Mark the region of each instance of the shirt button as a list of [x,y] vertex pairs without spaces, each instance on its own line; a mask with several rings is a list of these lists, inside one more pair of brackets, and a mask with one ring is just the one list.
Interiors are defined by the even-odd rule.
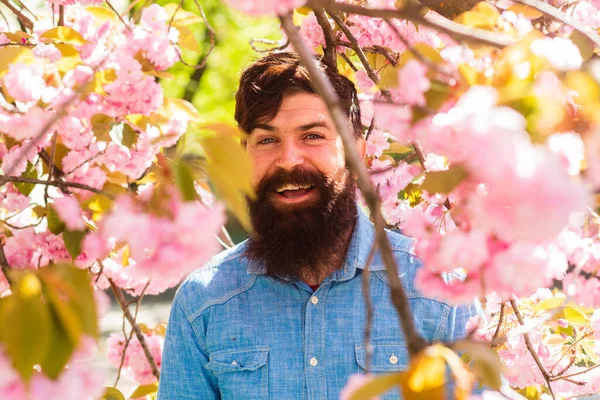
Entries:
[[396,355],[392,354],[389,359],[389,362],[394,365],[398,363],[398,359]]
[[311,303],[314,305],[316,305],[318,302],[319,301],[317,296],[312,296],[310,299]]
[[318,360],[314,357],[312,358],[311,358],[309,362],[310,362],[310,365],[314,367],[318,364]]

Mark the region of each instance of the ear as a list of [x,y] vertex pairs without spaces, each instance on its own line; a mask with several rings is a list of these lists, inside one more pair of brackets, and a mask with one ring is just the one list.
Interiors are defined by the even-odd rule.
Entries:
[[362,160],[364,161],[366,155],[366,151],[367,143],[364,137],[361,136],[360,138],[356,139],[356,145]]

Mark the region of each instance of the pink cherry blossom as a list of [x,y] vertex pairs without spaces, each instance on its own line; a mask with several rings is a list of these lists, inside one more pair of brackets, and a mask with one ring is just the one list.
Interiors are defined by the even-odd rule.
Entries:
[[43,129],[49,121],[52,116],[52,113],[37,106],[32,108],[27,112],[23,114],[18,113],[10,114],[5,114],[0,111],[0,130],[4,132],[18,141],[35,137],[41,133],[43,133]]
[[427,71],[427,67],[415,60],[410,60],[402,67],[398,73],[398,78],[400,85],[399,89],[392,91],[396,101],[412,105],[425,106],[426,102],[424,94],[430,87],[430,82],[426,75]]
[[305,40],[307,40],[311,47],[314,48],[325,44],[325,38],[322,27],[319,24],[313,12],[308,14],[303,20],[300,26],[300,30],[301,34]]
[[[109,362],[117,369],[120,365],[123,358],[123,366],[122,370],[124,374],[132,378],[141,385],[154,384],[157,380],[153,373],[150,365],[138,339],[134,336],[125,350],[125,345],[126,340],[122,334],[118,333],[110,336],[107,341]],[[143,334],[146,344],[150,351],[159,370],[162,363],[162,350],[164,342],[164,337],[157,335],[149,335]],[[124,350],[126,355],[123,357]]]
[[390,144],[386,135],[384,132],[377,129],[374,129],[371,133],[367,141],[367,146],[366,155],[371,156],[380,157],[383,153],[383,151],[389,148]]
[[8,67],[8,72],[3,78],[3,83],[9,95],[18,101],[25,102],[35,101],[39,100],[42,96],[43,91],[46,86],[43,67],[37,64],[11,63]]
[[302,6],[305,2],[305,0],[226,0],[231,6],[239,10],[255,16],[262,15],[275,14],[282,15],[286,14],[295,8]]
[[33,49],[33,53],[36,57],[40,58],[44,58],[51,62],[55,62],[59,60],[62,56],[61,52],[58,50],[54,44],[46,44],[40,41]]
[[541,39],[537,39],[532,42],[530,47],[532,52],[536,55],[547,59],[550,64],[555,68],[562,71],[569,70],[578,69],[581,65],[583,61],[578,47],[569,39],[558,37],[550,38],[546,37]]
[[78,201],[74,197],[68,196],[58,198],[54,199],[54,207],[59,217],[65,224],[68,230],[84,230],[86,225],[82,215],[82,211]]

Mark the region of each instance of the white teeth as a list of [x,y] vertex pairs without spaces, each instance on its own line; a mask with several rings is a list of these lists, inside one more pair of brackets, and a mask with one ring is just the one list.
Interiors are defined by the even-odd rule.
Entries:
[[290,184],[286,184],[282,186],[281,186],[275,190],[279,193],[280,193],[287,190],[293,190],[308,189],[312,187],[313,186],[307,185],[298,185]]

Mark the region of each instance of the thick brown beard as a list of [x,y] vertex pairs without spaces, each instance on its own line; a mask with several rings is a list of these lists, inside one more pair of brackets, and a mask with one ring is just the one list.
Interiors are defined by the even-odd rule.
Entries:
[[[346,251],[348,233],[354,226],[357,214],[356,203],[356,185],[347,169],[342,170],[329,182],[324,175],[318,172],[296,168],[289,172],[281,169],[261,181],[257,189],[257,197],[255,201],[248,201],[251,220],[254,230],[249,240],[246,255],[253,260],[263,264],[266,268],[266,275],[287,279],[311,277],[316,280],[327,270],[331,268],[331,263],[339,259],[340,252]],[[277,194],[274,189],[285,183],[304,185],[312,185],[317,192],[318,198],[310,203],[286,207],[276,206],[272,201]]]

